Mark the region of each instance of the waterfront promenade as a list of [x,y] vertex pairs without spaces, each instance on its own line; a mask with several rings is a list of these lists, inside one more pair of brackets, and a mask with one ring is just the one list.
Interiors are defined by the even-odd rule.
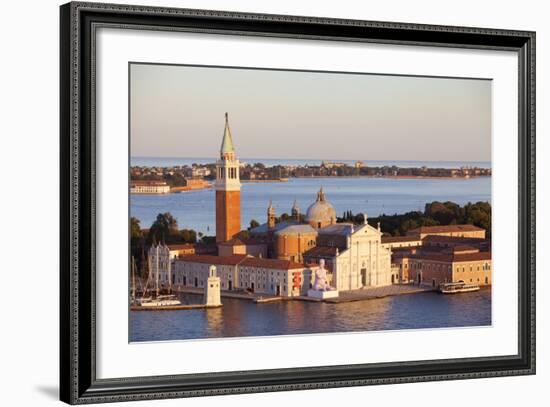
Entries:
[[[321,302],[337,304],[340,303],[360,301],[376,299],[392,296],[415,294],[434,291],[432,287],[427,287],[410,284],[396,284],[387,286],[368,288],[357,290],[339,292],[339,297],[322,300],[317,298],[301,296],[285,298],[278,296],[242,291],[231,291],[221,290],[221,297],[252,301],[256,303],[267,303],[281,301],[300,301]],[[202,288],[185,287],[177,290],[177,292],[190,294],[203,295],[204,291]]]
[[385,297],[392,296],[415,294],[436,291],[432,288],[410,284],[395,284],[393,285],[379,287],[365,288],[357,290],[339,292],[339,297],[323,300],[328,303],[338,303],[359,301],[383,298]]

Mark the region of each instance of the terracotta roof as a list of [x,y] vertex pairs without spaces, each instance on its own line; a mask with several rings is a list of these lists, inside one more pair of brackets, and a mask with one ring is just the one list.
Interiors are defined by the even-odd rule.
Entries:
[[248,255],[237,254],[226,256],[202,255],[193,255],[185,256],[181,261],[192,263],[197,263],[217,265],[236,265],[241,263]]
[[183,243],[181,244],[169,244],[167,245],[170,250],[178,250],[191,249],[195,249],[195,245],[190,243]]
[[471,253],[455,254],[453,260],[453,262],[463,262],[467,261],[486,260],[491,260],[491,252],[479,252],[475,253]]
[[232,238],[232,239],[225,242],[220,243],[219,245],[226,246],[232,246],[251,245],[255,245],[266,244],[260,240],[262,239],[253,238],[243,239],[236,237],[238,238]]
[[254,257],[248,257],[239,264],[240,266],[244,266],[265,268],[272,269],[281,269],[285,270],[294,269],[303,269],[304,265],[294,262],[287,260],[274,259],[270,259]]
[[479,252],[479,249],[471,246],[463,245],[458,245],[454,247],[446,250],[449,250],[451,252],[458,253],[468,251],[472,251]]
[[413,254],[402,256],[414,259],[422,259],[438,261],[450,263],[465,262],[474,261],[491,260],[491,252],[460,253],[451,254],[447,253],[435,252],[423,252],[421,253]]
[[186,256],[178,261],[184,261],[190,263],[198,263],[216,265],[234,265],[254,267],[259,267],[271,269],[285,269],[283,270],[304,268],[304,265],[287,260],[259,258],[245,255],[236,254],[229,256],[199,255],[192,255]]
[[225,242],[220,243],[219,245],[228,246],[238,246],[245,245],[245,244],[241,239],[237,238],[233,238]]
[[274,228],[272,229],[269,228],[267,223],[264,223],[256,227],[251,229],[250,232],[252,234],[262,234],[270,232],[274,232],[282,229],[288,226],[293,225],[300,224],[295,220],[290,219],[282,222],[276,223]]
[[304,252],[303,255],[307,257],[334,257],[336,256],[337,248],[335,247],[325,247],[317,246]]
[[383,237],[381,238],[381,242],[382,244],[386,243],[407,242],[418,241],[421,239],[417,236],[391,236],[387,237]]
[[436,233],[453,232],[476,231],[483,231],[484,229],[478,227],[473,225],[467,224],[460,225],[455,225],[433,226],[424,226],[414,229],[408,231],[408,233],[418,233],[416,234],[425,233]]
[[308,224],[303,224],[299,225],[291,225],[284,228],[280,229],[275,233],[278,235],[288,235],[311,234],[317,234],[317,232],[313,227]]
[[483,243],[489,240],[484,238],[465,237],[455,236],[433,235],[428,235],[422,238],[422,242],[430,242],[453,243],[467,243],[471,244],[478,243]]

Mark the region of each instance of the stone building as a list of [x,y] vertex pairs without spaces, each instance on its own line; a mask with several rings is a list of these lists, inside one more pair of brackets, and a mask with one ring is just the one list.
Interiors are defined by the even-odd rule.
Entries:
[[253,256],[267,258],[267,245],[260,240],[239,238],[237,237],[225,242],[223,242],[218,244],[218,256],[230,256],[236,254],[241,254]]
[[405,248],[420,247],[422,244],[422,239],[417,235],[413,235],[411,236],[388,236],[382,237],[382,245],[389,249],[400,249]]
[[303,262],[303,253],[316,246],[317,231],[308,224],[299,224],[295,225],[291,225],[279,230],[274,233],[274,239],[275,257],[278,259],[290,260],[296,262]]
[[379,228],[374,228],[366,223],[356,226],[350,223],[336,223],[336,211],[321,188],[314,203],[309,206],[303,222],[296,201],[293,205],[290,218],[277,223],[275,210],[271,202],[267,211],[267,222],[251,230],[249,234],[267,244],[269,257],[307,264],[319,264],[321,259],[325,261],[328,270],[327,279],[337,290],[342,291],[387,285],[397,282],[397,275],[392,275],[391,264],[391,250],[382,245],[382,234]]
[[457,246],[441,250],[425,249],[410,251],[403,251],[399,253],[393,253],[392,264],[399,272],[401,281],[437,287],[442,283],[455,282],[462,282],[476,284],[482,286],[492,284],[492,269],[491,252],[468,246]]
[[168,245],[170,256],[171,259],[181,257],[192,254],[195,254],[196,250],[196,248],[195,244],[187,243],[184,243],[180,244],[170,244]]
[[220,279],[220,289],[230,291],[239,290],[288,297],[305,295],[312,284],[311,270],[304,265],[286,260],[270,259],[261,258],[244,255],[218,256],[200,255],[193,255],[174,260],[174,284],[175,288],[192,287],[202,288],[206,286],[211,266],[215,266],[217,275]]
[[150,287],[159,287],[159,289],[168,288],[172,279],[171,261],[170,248],[163,243],[157,243],[159,244],[154,244],[149,248],[148,255],[148,269],[149,267],[148,282]]
[[396,276],[392,274],[391,263],[391,250],[383,246],[381,242],[382,233],[379,228],[374,228],[367,223],[367,216],[364,215],[365,223],[361,225],[355,225],[348,223],[341,223],[328,226],[319,230],[318,246],[303,254],[306,262],[319,264],[320,259],[324,259],[329,270],[328,281],[339,291],[354,290],[364,288],[388,285],[397,282]]
[[130,193],[135,194],[165,194],[170,192],[170,187],[167,183],[163,181],[153,180],[131,180]]

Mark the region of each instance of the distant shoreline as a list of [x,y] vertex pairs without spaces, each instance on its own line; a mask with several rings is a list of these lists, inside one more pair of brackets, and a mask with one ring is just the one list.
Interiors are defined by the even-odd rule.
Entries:
[[453,177],[447,176],[426,176],[404,175],[400,176],[388,175],[353,175],[351,176],[312,176],[294,177],[290,177],[298,179],[319,178],[323,178],[327,179],[338,178],[370,178],[393,179],[436,179],[459,180],[465,180],[469,179],[487,177],[491,178],[491,175],[464,176],[457,176]]
[[[291,158],[258,158],[240,157],[240,162],[251,165],[258,162],[270,166],[278,165],[285,166],[319,166],[323,161],[328,162],[336,162],[345,163],[351,165],[359,161],[364,163],[369,166],[373,167],[394,166],[402,168],[415,168],[425,166],[428,168],[445,168],[443,169],[466,167],[491,168],[491,161],[477,160],[472,161],[452,160],[381,160],[355,159],[331,159],[327,158],[323,159]],[[189,165],[195,163],[199,165],[214,165],[216,161],[216,157],[160,157],[134,156],[130,158],[130,166],[143,167],[171,167]]]

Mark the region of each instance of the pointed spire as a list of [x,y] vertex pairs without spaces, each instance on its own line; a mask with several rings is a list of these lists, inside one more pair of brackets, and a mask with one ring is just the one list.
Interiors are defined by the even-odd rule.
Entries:
[[317,195],[317,201],[325,201],[325,195],[323,189],[323,187],[321,187]]
[[300,209],[298,204],[296,200],[295,199],[293,205],[291,209],[291,213],[292,217],[296,220],[299,220],[300,216]]
[[225,116],[225,122],[224,133],[220,152],[223,156],[224,153],[234,153],[234,147],[232,139],[231,131],[229,125],[228,118],[228,114],[226,111]]
[[275,219],[275,209],[273,206],[271,198],[270,201],[267,211],[267,224],[269,229],[271,229],[275,227],[276,220]]

